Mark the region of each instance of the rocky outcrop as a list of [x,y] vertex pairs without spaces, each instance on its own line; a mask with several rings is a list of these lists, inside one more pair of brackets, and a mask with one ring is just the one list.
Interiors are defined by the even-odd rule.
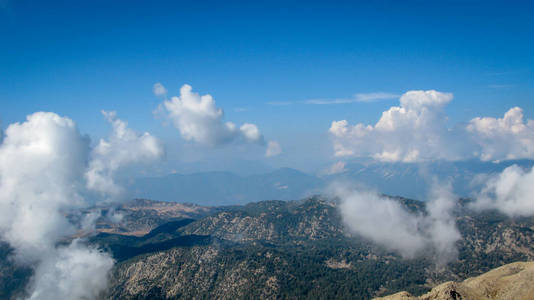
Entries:
[[534,299],[534,262],[517,262],[508,264],[476,277],[467,279],[462,282],[447,282],[435,287],[428,293],[418,297],[413,296],[407,292],[402,292],[385,297],[374,299],[389,300],[487,300],[529,300]]

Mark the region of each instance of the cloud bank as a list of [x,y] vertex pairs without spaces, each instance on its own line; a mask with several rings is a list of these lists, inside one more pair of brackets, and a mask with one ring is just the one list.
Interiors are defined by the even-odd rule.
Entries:
[[[86,206],[83,196],[89,189],[108,191],[108,184],[101,186],[99,181],[91,181],[87,176],[99,161],[112,164],[104,173],[106,178],[112,180],[113,171],[129,162],[145,159],[144,155],[125,158],[114,149],[123,145],[115,140],[132,142],[121,134],[134,134],[125,127],[125,123],[108,114],[115,121],[114,132],[109,141],[101,141],[97,147],[92,150],[88,138],[80,134],[74,122],[70,119],[53,113],[38,112],[28,116],[26,122],[10,124],[6,130],[4,138],[0,146],[0,232],[1,238],[9,243],[15,250],[15,260],[19,263],[35,266],[35,273],[28,291],[30,299],[93,299],[106,288],[108,271],[113,267],[113,261],[108,254],[87,246],[81,240],[76,240],[65,246],[56,246],[58,241],[75,233],[77,229],[63,215],[64,210]],[[142,136],[135,135],[138,141],[145,141]]]
[[427,215],[408,211],[400,202],[373,192],[357,189],[341,184],[337,184],[331,187],[334,194],[341,200],[339,209],[345,224],[349,230],[373,241],[389,250],[398,252],[405,258],[413,258],[430,250],[435,256],[436,263],[441,265],[457,258],[457,249],[455,243],[462,237],[456,227],[453,211],[456,204],[455,197],[452,193],[450,185],[441,185],[435,184],[429,200],[426,204]]
[[351,127],[346,120],[333,121],[329,130],[333,140],[335,156],[371,157],[380,161],[399,162],[416,162],[432,160],[458,160],[476,158],[487,161],[526,158],[534,159],[534,120],[523,121],[522,109],[516,107],[511,109],[501,118],[474,118],[466,125],[459,125],[449,128],[447,124],[447,116],[444,109],[453,98],[452,94],[431,90],[427,91],[408,91],[400,97],[400,106],[394,106],[383,112],[381,117],[375,125],[357,124]]
[[[193,92],[190,85],[184,84],[180,90],[180,96],[175,96],[168,100],[165,100],[160,106],[160,110],[164,111],[185,140],[213,147],[236,142],[255,144],[265,146],[266,144],[264,137],[255,124],[245,123],[238,127],[235,123],[224,121],[224,113],[222,109],[216,107],[215,101],[211,95],[201,95]],[[156,96],[163,95],[158,91],[166,89],[159,83],[154,84],[154,92]],[[273,156],[273,151],[268,148],[266,154],[272,154],[266,156]]]

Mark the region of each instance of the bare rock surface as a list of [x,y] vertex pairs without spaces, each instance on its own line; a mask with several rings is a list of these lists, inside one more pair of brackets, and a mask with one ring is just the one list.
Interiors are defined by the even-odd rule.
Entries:
[[493,300],[529,300],[534,299],[534,262],[515,262],[492,270],[479,276],[467,279],[462,282],[446,282],[435,287],[428,293],[418,297],[413,296],[407,292],[401,292],[388,296],[374,299],[389,300]]

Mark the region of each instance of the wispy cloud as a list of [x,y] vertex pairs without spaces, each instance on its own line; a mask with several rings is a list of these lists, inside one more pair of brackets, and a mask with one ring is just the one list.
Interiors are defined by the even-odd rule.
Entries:
[[400,97],[400,95],[396,94],[381,92],[377,92],[373,93],[359,93],[355,95],[355,99],[359,102],[370,102],[382,100],[396,99]]
[[266,103],[267,105],[276,106],[286,106],[291,105],[294,103],[290,101],[271,101]]
[[514,69],[510,70],[505,70],[486,72],[485,75],[490,76],[502,76],[513,75],[522,73],[527,72],[529,72],[529,69]]
[[514,87],[514,85],[512,84],[490,84],[489,83],[488,88],[495,89],[504,89]]
[[366,103],[371,102],[379,101],[383,100],[396,99],[400,97],[400,95],[390,93],[380,92],[376,92],[372,93],[359,93],[350,98],[321,99],[309,99],[302,102],[306,104],[319,105],[344,104],[360,102]]
[[384,100],[396,99],[401,96],[396,94],[391,93],[381,92],[374,92],[372,93],[359,93],[355,94],[351,97],[347,98],[323,98],[309,99],[301,101],[296,102],[288,101],[275,101],[267,102],[268,105],[277,106],[286,106],[294,104],[326,105],[339,104],[345,104],[361,102],[362,103],[366,103]]

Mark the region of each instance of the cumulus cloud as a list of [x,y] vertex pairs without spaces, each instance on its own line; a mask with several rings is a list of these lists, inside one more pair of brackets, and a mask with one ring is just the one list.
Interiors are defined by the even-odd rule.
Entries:
[[384,112],[379,120],[374,126],[361,124],[350,126],[346,120],[334,121],[329,130],[334,139],[335,156],[369,156],[382,161],[394,161],[413,162],[431,158],[436,159],[454,157],[446,149],[450,148],[449,137],[449,132],[445,125],[447,119],[443,111],[444,106],[453,99],[451,94],[432,91],[411,91],[404,94],[400,99],[400,106],[395,106]]
[[96,147],[92,151],[89,167],[85,174],[87,182],[87,188],[112,198],[119,197],[123,191],[121,187],[114,182],[113,177],[118,169],[127,165],[137,162],[144,162],[156,160],[162,157],[165,152],[161,143],[158,139],[146,132],[142,134],[136,132],[129,128],[127,122],[118,119],[115,112],[102,111],[103,115],[112,126],[112,132],[108,140],[101,139]]
[[279,155],[282,151],[282,149],[279,143],[275,141],[269,141],[267,147],[267,149],[265,155],[266,157],[270,157]]
[[345,120],[333,121],[329,130],[332,137],[335,155],[340,156],[371,157],[380,161],[401,162],[415,162],[431,160],[457,160],[473,158],[478,158],[482,160],[500,160],[526,158],[534,159],[534,121],[530,120],[524,122],[522,110],[516,107],[508,111],[502,119],[490,118],[474,118],[466,125],[458,125],[451,128],[447,126],[447,116],[443,108],[454,98],[452,94],[431,90],[427,91],[408,91],[400,97],[400,106],[394,106],[383,112],[381,117],[375,125],[356,124],[352,126]]
[[194,141],[204,145],[215,146],[236,142],[243,142],[264,145],[265,141],[263,136],[260,132],[256,125],[248,123],[243,124],[239,127],[233,123],[224,121],[224,113],[222,109],[216,107],[215,102],[211,95],[201,95],[193,92],[191,85],[183,85],[180,90],[180,96],[174,96],[169,100],[165,100],[160,107],[168,116],[172,121],[174,125],[180,132],[182,137],[189,141]]
[[[132,135],[123,122],[114,119],[114,115],[107,114],[114,124],[114,133],[108,142],[102,142],[92,151],[87,137],[80,134],[74,122],[70,119],[53,113],[38,112],[28,116],[26,122],[10,124],[7,128],[0,146],[0,236],[15,249],[15,260],[19,263],[34,266],[35,271],[28,293],[31,299],[93,299],[106,287],[108,274],[114,262],[109,255],[88,246],[79,240],[75,240],[69,245],[57,246],[58,242],[71,235],[77,230],[65,217],[64,211],[85,206],[84,195],[89,187],[96,187],[86,182],[88,171],[96,167],[95,161],[112,164],[111,171],[105,169],[104,175],[111,180],[113,171],[127,162],[132,162],[136,159],[145,159],[146,155],[136,155],[125,158],[117,146],[130,146]],[[132,144],[137,146],[144,145],[148,149],[153,149],[151,142],[135,134],[136,139],[144,142]],[[90,216],[82,221],[84,229],[90,229],[96,217]]]
[[467,127],[467,131],[471,133],[476,141],[481,147],[479,155],[482,160],[504,160],[524,158],[534,158],[534,120],[523,121],[523,110],[517,106],[507,111],[502,118],[493,118],[489,117],[475,118],[470,121]]
[[18,255],[31,258],[42,249],[50,248],[52,242],[67,234],[72,233],[73,229],[59,211],[64,208],[81,205],[83,201],[78,192],[83,183],[80,179],[84,172],[87,155],[89,151],[89,141],[80,134],[72,120],[64,118],[52,113],[36,113],[27,117],[27,122],[11,124],[5,131],[5,137],[0,147],[0,226],[3,238],[16,248]]
[[413,258],[424,253],[428,250],[433,251],[437,264],[444,264],[456,258],[457,252],[455,244],[461,237],[456,227],[454,218],[452,214],[456,201],[449,185],[441,185],[435,184],[426,208],[426,214],[408,211],[400,202],[373,192],[360,189],[355,189],[343,184],[334,184],[331,189],[341,202],[339,208],[344,222],[349,230],[371,240],[387,249],[398,252],[405,258]]
[[488,179],[471,207],[478,210],[491,209],[495,209],[500,211],[511,217],[524,216],[530,216],[534,215],[534,168],[529,170],[525,170],[516,165],[512,165],[504,170],[500,173]]

